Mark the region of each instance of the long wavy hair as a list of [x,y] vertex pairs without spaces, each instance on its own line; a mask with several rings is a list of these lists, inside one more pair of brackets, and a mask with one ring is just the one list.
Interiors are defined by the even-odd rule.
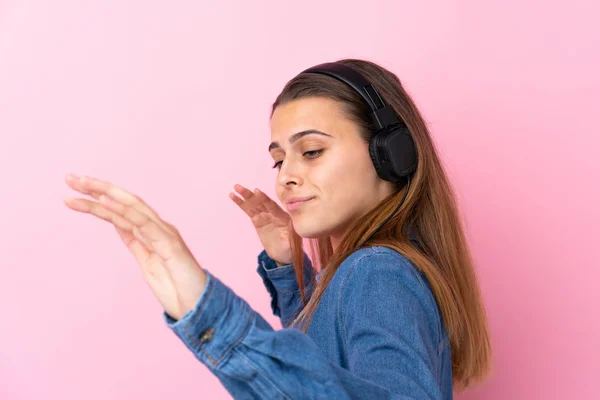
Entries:
[[[486,316],[473,264],[452,188],[425,122],[414,103],[395,74],[369,60],[345,59],[337,62],[350,66],[365,76],[408,126],[417,147],[418,167],[411,179],[410,189],[403,205],[362,247],[383,246],[396,250],[407,258],[426,276],[442,314],[442,319],[450,340],[454,389],[460,390],[483,379],[491,369],[491,349]],[[355,221],[334,252],[329,237],[309,240],[313,262],[321,266],[321,276],[318,282],[303,282],[303,240],[294,230],[290,221],[290,240],[296,277],[304,307],[292,324],[305,332],[326,288],[343,260],[358,249],[360,245],[398,205],[406,189],[406,185],[399,185],[397,190],[361,218]],[[271,117],[278,106],[301,98],[320,97],[338,101],[348,118],[358,124],[363,139],[368,143],[374,131],[368,116],[370,110],[361,97],[345,84],[331,77],[312,73],[301,73],[287,83],[272,106]],[[310,298],[306,298],[307,284],[315,285]],[[406,234],[411,231],[419,246],[413,243]]]

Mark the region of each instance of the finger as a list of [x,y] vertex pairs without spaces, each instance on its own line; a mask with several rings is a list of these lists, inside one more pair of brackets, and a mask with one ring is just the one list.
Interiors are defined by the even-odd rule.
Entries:
[[275,216],[280,217],[284,214],[287,215],[287,214],[277,203],[264,193],[258,189],[255,189],[255,193],[258,200],[259,199],[266,210],[270,212]]
[[251,207],[250,203],[237,196],[233,193],[230,193],[229,196],[233,201],[235,203],[250,217],[252,217],[256,214],[255,210]]
[[131,232],[115,226],[115,228],[121,239],[126,246],[131,252],[139,263],[142,264],[146,262],[150,256],[150,252],[141,241],[136,238]]
[[251,199],[254,195],[254,193],[248,189],[238,184],[237,183],[234,187],[235,191],[241,195],[245,200],[247,200]]
[[73,174],[69,174],[66,178],[68,185],[72,188],[82,193],[90,195],[98,200],[102,194],[106,195],[117,202],[133,208],[146,215],[158,224],[163,226],[167,230],[172,229],[172,226],[161,219],[157,212],[154,210],[140,198],[130,193],[123,189],[105,181],[86,176],[79,177]]
[[237,196],[233,193],[230,193],[229,196],[233,201],[235,203],[240,207],[243,208],[244,200]]
[[252,222],[255,226],[256,227],[261,227],[268,224],[273,222],[273,218],[271,214],[265,213],[260,213],[251,217]]
[[259,203],[257,207],[256,199],[252,200],[246,200],[242,199],[233,193],[230,193],[229,197],[249,216],[251,217],[261,212],[265,211],[263,206],[262,208]]
[[124,206],[102,194],[101,199],[102,204],[106,206],[116,214],[122,217],[133,224],[132,233],[133,237],[141,241],[149,249],[153,250],[161,257],[169,257],[173,255],[175,251],[179,250],[177,235],[170,231],[165,229],[162,225],[157,224],[147,216],[130,207]]
[[140,212],[134,208],[129,206],[126,206],[113,200],[113,199],[103,194],[99,196],[99,200],[101,204],[105,206],[108,210],[122,217],[136,226],[141,227],[151,221],[150,217],[145,214]]
[[129,220],[105,207],[103,204],[80,198],[76,199],[70,198],[63,200],[67,206],[74,210],[85,213],[91,214],[112,224],[117,228],[124,230],[129,232],[147,248],[151,248],[150,244],[144,236],[140,232],[140,228]]
[[147,212],[148,216],[156,216],[158,214],[136,196],[119,187],[116,186],[108,182],[87,176],[82,176],[80,177],[70,173],[66,178],[67,182],[73,189],[85,194],[91,195],[97,198],[103,194],[122,204],[130,206],[136,205],[139,207],[140,211]]
[[72,174],[71,174],[66,177],[66,181],[69,186],[73,189],[83,194],[86,194],[93,197],[98,201],[101,195],[101,194],[89,190],[81,187],[80,181],[78,177]]
[[120,188],[108,182],[87,176],[79,176],[72,174],[70,174],[65,178],[70,187],[82,193],[90,195],[94,193],[98,195],[105,194],[117,201],[126,204],[134,203],[135,199],[135,196]]
[[116,227],[115,228],[122,240],[136,259],[147,282],[153,288],[153,282],[165,282],[166,279],[169,279],[167,271],[162,266],[157,263],[151,262],[150,258],[152,253],[148,249],[142,242],[131,233]]
[[93,215],[114,225],[120,228],[131,232],[134,225],[122,217],[110,211],[100,204],[89,200],[80,198],[76,199],[68,198],[63,201],[68,207],[76,211]]
[[178,236],[170,234],[161,228],[151,220],[150,222],[141,227],[134,227],[134,236],[141,238],[144,243],[149,243],[148,249],[149,247],[163,260],[167,261],[183,253],[187,253],[187,248],[182,239]]

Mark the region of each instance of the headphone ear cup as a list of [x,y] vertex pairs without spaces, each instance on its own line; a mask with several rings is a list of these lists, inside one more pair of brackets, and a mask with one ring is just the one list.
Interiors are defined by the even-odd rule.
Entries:
[[378,174],[382,179],[396,183],[402,180],[402,178],[412,173],[416,170],[416,150],[413,138],[406,127],[397,127],[380,130],[376,132],[373,136],[369,144],[369,152],[372,161]]
[[382,137],[386,135],[386,131],[376,131],[372,137],[369,144],[369,152],[372,162],[379,177],[382,179],[390,181],[393,180],[389,173],[389,171],[384,164],[390,160],[386,160],[385,147],[382,147],[382,145],[386,141],[381,141]]
[[386,144],[386,148],[390,153],[393,166],[394,174],[399,177],[405,177],[415,172],[417,165],[417,154],[415,142],[407,127],[403,127],[398,129],[394,130],[389,140]]

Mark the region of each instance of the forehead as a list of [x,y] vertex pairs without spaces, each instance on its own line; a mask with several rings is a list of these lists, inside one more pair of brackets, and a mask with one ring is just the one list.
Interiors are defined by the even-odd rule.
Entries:
[[310,97],[291,101],[277,107],[271,119],[271,135],[273,139],[286,137],[300,131],[311,129],[316,129],[334,135],[342,128],[352,123],[344,114],[340,103],[330,99],[318,97]]

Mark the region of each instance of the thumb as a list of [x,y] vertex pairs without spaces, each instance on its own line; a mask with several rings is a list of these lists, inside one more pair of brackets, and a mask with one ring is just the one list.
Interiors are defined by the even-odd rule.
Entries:
[[140,264],[146,261],[149,257],[150,253],[146,247],[130,232],[115,225],[115,228],[120,237],[123,242],[131,252]]

